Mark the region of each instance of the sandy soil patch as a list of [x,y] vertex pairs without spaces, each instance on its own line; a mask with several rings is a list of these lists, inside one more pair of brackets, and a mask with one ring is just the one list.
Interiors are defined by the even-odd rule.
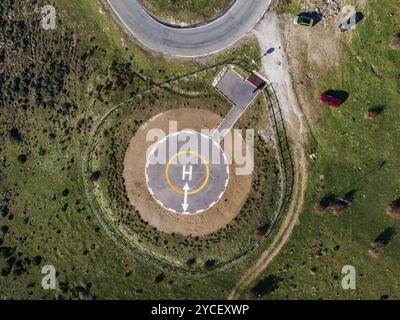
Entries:
[[221,200],[209,210],[199,215],[189,216],[178,215],[161,208],[155,201],[148,190],[145,178],[146,152],[155,141],[145,141],[148,131],[155,128],[162,130],[168,134],[169,130],[169,121],[177,121],[177,130],[191,129],[197,131],[215,128],[222,121],[221,117],[210,111],[193,109],[172,110],[156,116],[143,125],[132,139],[125,155],[123,175],[128,199],[132,205],[139,211],[141,218],[160,231],[171,234],[175,233],[187,236],[204,236],[215,232],[229,224],[238,214],[241,208],[247,199],[251,189],[252,176],[239,176],[234,174],[238,166],[234,162],[230,167],[231,174],[227,190]]

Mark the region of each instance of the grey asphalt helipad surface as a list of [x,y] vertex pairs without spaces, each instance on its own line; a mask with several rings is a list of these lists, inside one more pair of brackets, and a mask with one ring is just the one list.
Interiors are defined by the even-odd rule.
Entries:
[[106,0],[119,22],[144,45],[155,51],[170,55],[186,57],[195,57],[208,55],[224,49],[228,47],[240,39],[254,27],[263,16],[266,11],[270,6],[271,0],[237,0],[235,4],[221,17],[201,27],[189,28],[173,28],[160,23],[148,14],[141,5],[138,0]]
[[226,156],[219,146],[211,137],[192,131],[185,130],[169,136],[159,142],[149,154],[146,167],[146,180],[148,188],[155,201],[165,209],[175,213],[184,214],[197,214],[206,211],[215,205],[222,197],[226,190],[229,180],[229,165]]

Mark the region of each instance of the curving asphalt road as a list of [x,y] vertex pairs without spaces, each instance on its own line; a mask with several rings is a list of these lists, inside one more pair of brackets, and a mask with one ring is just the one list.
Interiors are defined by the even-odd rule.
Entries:
[[224,15],[208,24],[199,27],[189,28],[174,28],[163,24],[151,17],[137,0],[106,0],[106,2],[112,9],[116,17],[124,26],[132,34],[145,46],[155,51],[169,55],[185,57],[196,57],[205,56],[222,50],[230,46],[240,39],[254,27],[263,16],[269,7],[272,0],[238,0]]

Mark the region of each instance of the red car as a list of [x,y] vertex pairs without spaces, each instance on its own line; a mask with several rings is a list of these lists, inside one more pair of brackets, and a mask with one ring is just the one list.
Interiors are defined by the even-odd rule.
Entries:
[[321,95],[320,100],[322,103],[333,107],[335,108],[339,108],[341,106],[342,102],[342,101],[329,95],[324,93],[324,94]]

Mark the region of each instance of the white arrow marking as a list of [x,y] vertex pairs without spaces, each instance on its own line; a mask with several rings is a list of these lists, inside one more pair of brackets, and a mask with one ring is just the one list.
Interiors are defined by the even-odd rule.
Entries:
[[186,183],[183,189],[185,193],[184,196],[184,203],[182,205],[183,210],[186,212],[186,210],[187,210],[189,206],[188,201],[188,193],[190,189],[188,183]]

